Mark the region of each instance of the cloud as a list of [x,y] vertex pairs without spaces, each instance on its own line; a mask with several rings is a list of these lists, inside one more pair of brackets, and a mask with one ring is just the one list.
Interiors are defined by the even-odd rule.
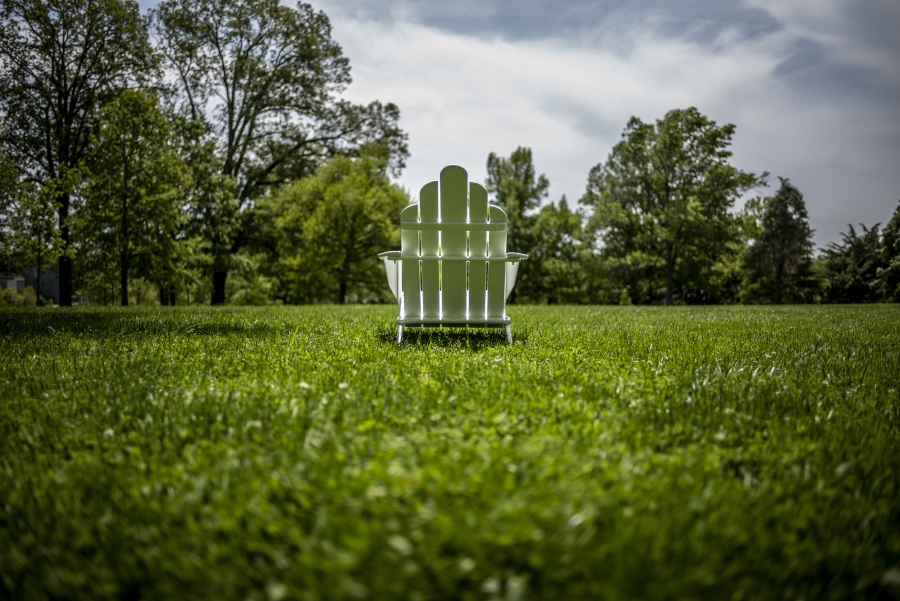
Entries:
[[889,87],[900,91],[900,29],[897,25],[900,21],[900,4],[893,0],[814,0],[747,0],[748,5],[764,10],[773,16],[783,28],[799,39],[813,42],[821,46],[829,61],[834,64],[854,67],[871,74],[872,85]]
[[[611,19],[596,29],[568,37],[518,38],[481,32],[469,35],[420,23],[405,4],[378,19],[331,9],[335,36],[352,62],[354,81],[346,95],[358,103],[376,99],[397,102],[402,111],[402,125],[410,134],[411,159],[400,181],[416,196],[420,187],[435,178],[442,167],[453,162],[467,168],[473,181],[484,181],[487,153],[508,154],[520,144],[533,148],[536,168],[551,179],[551,199],[566,194],[571,201],[581,197],[589,168],[605,159],[632,114],[651,122],[671,109],[695,106],[718,122],[737,124],[733,163],[744,169],[789,177],[805,194],[819,246],[838,238],[846,223],[887,221],[900,194],[900,115],[894,103],[885,103],[885,84],[874,76],[868,79],[883,95],[843,87],[847,78],[830,87],[836,66],[822,63],[821,55],[832,55],[849,34],[835,33],[807,36],[806,31],[832,31],[773,8],[774,19],[796,19],[785,26],[749,36],[745,27],[719,27],[715,36],[698,41],[694,28],[674,37],[652,20]],[[819,60],[802,54],[810,46],[822,50]],[[870,52],[864,49],[846,59],[848,64]],[[763,0],[753,0],[755,5],[770,10]]]

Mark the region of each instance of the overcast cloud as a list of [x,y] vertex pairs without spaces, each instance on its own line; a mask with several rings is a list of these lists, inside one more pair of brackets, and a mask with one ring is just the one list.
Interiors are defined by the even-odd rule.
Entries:
[[[573,203],[583,195],[589,168],[605,160],[631,115],[653,122],[672,109],[694,106],[717,122],[737,124],[733,163],[742,169],[790,178],[804,194],[819,247],[839,239],[847,224],[887,222],[900,199],[900,8],[898,0],[485,0],[309,0],[332,18],[333,34],[350,60],[354,81],[344,95],[360,104],[376,100],[397,102],[402,112],[401,125],[410,135],[411,158],[399,181],[414,195],[448,163],[463,165],[475,181],[484,181],[486,157],[491,150],[506,156],[519,145],[532,147],[537,169],[551,181],[550,201],[565,195]],[[151,0],[140,0],[145,9],[156,4]]]
[[484,181],[486,156],[491,151],[507,155],[519,144],[533,148],[536,168],[551,180],[551,201],[564,195],[576,202],[583,193],[589,168],[605,159],[632,114],[650,122],[671,109],[695,106],[719,123],[736,123],[733,163],[743,169],[790,178],[805,195],[818,245],[837,239],[848,223],[887,222],[900,196],[900,8],[896,0],[772,0],[671,2],[644,0],[533,2],[517,0],[314,0],[332,19],[335,37],[351,61],[354,81],[345,95],[356,102],[393,101],[399,104],[412,155],[400,181],[414,195],[448,163],[463,165],[473,180]]

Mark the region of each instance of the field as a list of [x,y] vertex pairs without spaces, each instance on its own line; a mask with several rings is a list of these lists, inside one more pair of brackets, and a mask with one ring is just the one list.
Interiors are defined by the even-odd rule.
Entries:
[[397,347],[389,307],[302,307],[263,309],[6,309],[0,318],[0,598],[23,599],[900,599],[900,305],[887,306],[751,308],[512,307],[514,345],[507,347],[498,331],[424,331]]

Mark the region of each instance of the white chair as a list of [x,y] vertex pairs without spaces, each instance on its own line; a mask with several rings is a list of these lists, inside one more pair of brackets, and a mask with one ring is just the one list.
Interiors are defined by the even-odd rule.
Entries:
[[401,250],[384,252],[378,255],[384,262],[390,289],[398,300],[398,344],[402,342],[404,327],[505,327],[507,342],[512,343],[510,319],[505,313],[506,301],[515,284],[519,262],[527,258],[526,254],[507,252],[507,216],[499,207],[489,204],[484,186],[468,182],[467,172],[459,166],[448,166],[441,171],[440,182],[431,182],[422,188],[418,204],[409,205],[401,212]]

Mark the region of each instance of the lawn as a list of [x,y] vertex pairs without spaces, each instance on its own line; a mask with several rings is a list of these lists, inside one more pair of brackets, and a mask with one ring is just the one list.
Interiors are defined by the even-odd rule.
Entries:
[[512,307],[514,345],[507,346],[498,331],[412,331],[398,348],[389,307],[296,307],[253,309],[5,309],[0,312],[0,599],[116,599],[898,599],[900,589],[900,306],[721,307]]

